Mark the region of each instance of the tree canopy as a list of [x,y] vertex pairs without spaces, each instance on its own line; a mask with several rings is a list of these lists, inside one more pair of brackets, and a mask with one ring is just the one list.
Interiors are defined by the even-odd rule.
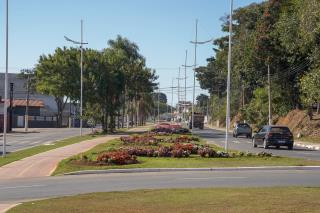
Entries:
[[[130,120],[140,123],[145,122],[147,116],[153,113],[154,104],[152,98],[153,91],[156,85],[154,82],[157,78],[155,71],[145,66],[145,58],[139,53],[139,49],[137,45],[125,38],[119,36],[114,40],[109,40],[106,48],[101,51],[90,49],[84,49],[83,74],[83,84],[84,82],[83,94],[84,118],[92,120],[101,123],[104,131],[113,130],[116,124],[116,118],[119,118],[118,122],[123,124],[125,115],[128,115]],[[61,126],[62,113],[66,103],[71,100],[75,103],[79,103],[80,97],[80,51],[75,48],[65,48],[57,48],[53,54],[41,55],[35,70],[35,88],[38,92],[49,95],[54,96],[58,107],[58,124]],[[119,119],[122,115],[121,123]]]
[[[320,2],[316,0],[270,0],[265,2],[252,4],[234,11],[232,42],[233,52],[232,56],[231,107],[232,115],[240,114],[244,120],[250,120],[248,116],[253,108],[263,111],[263,107],[268,104],[268,99],[264,99],[267,87],[267,66],[270,65],[271,77],[272,105],[274,117],[283,115],[295,107],[303,108],[314,102],[319,102],[318,93],[320,86],[319,78],[320,72],[319,68],[320,22]],[[207,89],[211,96],[213,108],[221,108],[225,102],[228,46],[228,37],[224,36],[213,41],[214,51],[213,56],[207,60],[207,65],[196,69],[196,73],[202,89]],[[222,31],[228,33],[228,16],[223,18]],[[213,112],[213,119],[224,120],[224,112]],[[251,121],[260,124],[265,123],[264,115]]]

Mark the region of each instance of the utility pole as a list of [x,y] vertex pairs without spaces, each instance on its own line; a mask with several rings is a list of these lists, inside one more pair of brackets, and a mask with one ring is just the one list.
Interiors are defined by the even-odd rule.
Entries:
[[232,51],[232,24],[233,6],[233,0],[231,0],[230,8],[230,12],[229,29],[229,42],[228,61],[228,66],[227,85],[227,97],[226,116],[226,127],[225,144],[225,151],[228,152],[228,138],[230,123],[230,87],[231,69]]
[[180,79],[181,70],[179,66],[178,76],[177,81],[178,79],[178,102],[177,106],[178,116],[180,116],[180,100],[181,102],[180,97],[180,83],[181,77]]
[[4,87],[5,85],[4,91],[5,95],[4,108],[4,119],[3,124],[4,122],[3,131],[3,147],[2,156],[5,157],[6,153],[7,131],[7,109],[8,89],[8,11],[9,7],[8,4],[8,0],[6,0],[6,62],[5,83]]
[[271,87],[270,72],[270,66],[268,62],[268,117],[269,125],[272,125],[272,116],[271,101]]
[[207,124],[208,122],[209,118],[208,120],[209,110],[209,98],[208,96],[207,103],[206,113],[207,119]]
[[81,87],[80,108],[80,136],[82,136],[82,131],[83,119],[82,121],[83,113],[83,20],[81,20],[81,43],[80,47],[81,53],[81,60],[80,64],[81,63],[80,67],[81,71]]
[[186,96],[187,98],[186,93],[187,93],[186,88],[186,86],[187,82],[186,84],[187,74],[186,76],[187,70],[187,59],[188,51],[186,50],[185,60],[184,69],[185,67],[185,71],[184,75],[185,73],[184,79],[185,77],[185,84],[184,86],[185,92],[184,96],[185,94],[184,99],[185,103],[184,104],[184,119],[185,121],[187,120],[186,116],[187,118],[186,113],[186,99],[187,101]]
[[197,52],[198,36],[198,19],[196,19],[196,24],[195,39],[194,48],[195,46],[194,52],[195,50],[194,60],[194,64],[193,81],[193,94],[192,111],[192,132],[191,130],[192,134],[194,130],[194,110],[195,94],[195,75],[197,63]]
[[158,96],[158,110],[157,108],[158,112],[158,123],[160,123],[160,84],[159,82]]
[[195,51],[194,58],[194,64],[193,81],[193,93],[192,110],[192,131],[191,131],[193,134],[194,124],[194,113],[195,95],[195,87],[196,77],[195,72],[196,74],[197,60],[197,45],[200,44],[204,44],[208,43],[212,41],[212,39],[205,41],[198,41],[198,19],[196,19],[196,26],[195,37],[195,41],[191,41],[190,43],[194,44],[194,53]]
[[172,78],[172,90],[171,103],[171,122],[173,119],[173,97],[174,93],[173,92],[174,82],[174,78]]
[[10,108],[9,122],[10,120],[9,125],[9,131],[12,131],[13,125],[13,97],[14,83],[10,83],[10,103],[9,110]]
[[28,122],[29,106],[30,90],[30,73],[27,73],[28,77],[27,75],[27,91],[26,102],[25,117],[25,132],[28,132]]

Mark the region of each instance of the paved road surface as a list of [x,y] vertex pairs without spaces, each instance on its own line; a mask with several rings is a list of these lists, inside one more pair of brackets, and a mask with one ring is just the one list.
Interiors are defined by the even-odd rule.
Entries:
[[[9,133],[7,136],[7,152],[11,152],[32,147],[44,144],[46,144],[59,140],[79,135],[79,128],[44,128],[40,129],[30,129],[28,133],[24,133],[22,129],[14,129],[17,131],[13,133]],[[87,134],[91,132],[91,129],[87,128],[83,128],[83,134]],[[0,145],[2,145],[2,133],[0,139],[1,144]],[[2,152],[2,148],[1,146],[1,150]]]
[[4,180],[0,181],[0,204],[21,202],[26,200],[60,196],[71,195],[94,192],[123,191],[139,189],[179,188],[206,187],[248,187],[271,186],[320,186],[320,169],[315,169],[306,171],[296,170],[247,171],[249,170],[242,171],[196,172],[174,172],[152,173],[116,174],[90,175],[70,176],[50,177],[23,179],[13,179],[9,181]]
[[[320,160],[320,151],[318,150],[313,150],[304,148],[296,147],[295,146],[293,150],[287,150],[287,148],[285,147],[279,149],[273,148],[272,147],[266,150],[261,147],[255,148],[253,148],[251,139],[248,139],[243,137],[233,138],[231,133],[230,135],[229,133],[229,149],[244,151],[255,152],[253,153],[265,151],[273,154],[279,156],[295,157],[314,160]],[[209,129],[210,128],[206,128],[203,130],[195,129],[195,133],[206,140],[210,143],[211,143],[224,147],[225,141],[225,133],[224,131]]]

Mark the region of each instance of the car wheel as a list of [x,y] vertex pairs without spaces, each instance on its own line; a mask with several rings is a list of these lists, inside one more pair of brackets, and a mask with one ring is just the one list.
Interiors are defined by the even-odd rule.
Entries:
[[249,135],[248,133],[247,138],[249,138],[250,140],[251,136],[250,133]]
[[256,142],[255,144],[255,139],[253,137],[252,141],[253,147],[256,148],[257,146]]
[[264,149],[268,149],[270,147],[268,147],[266,139],[264,139],[263,144]]
[[281,146],[276,146],[277,149],[281,148],[279,147]]
[[289,145],[291,146],[288,146],[288,150],[292,150],[293,149],[293,145]]

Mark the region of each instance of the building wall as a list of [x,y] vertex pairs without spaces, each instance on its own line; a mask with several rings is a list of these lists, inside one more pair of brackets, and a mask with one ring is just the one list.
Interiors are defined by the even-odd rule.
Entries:
[[[8,98],[9,100],[10,83],[14,83],[13,96],[14,99],[26,99],[27,95],[26,84],[26,79],[20,79],[16,73],[9,73],[8,76]],[[44,95],[36,93],[32,94],[30,94],[30,99],[42,100],[45,106],[41,111],[44,115],[52,115],[56,113],[57,112],[57,108],[55,100],[53,96]],[[4,85],[5,77],[4,73],[0,73],[0,95],[4,100]]]

